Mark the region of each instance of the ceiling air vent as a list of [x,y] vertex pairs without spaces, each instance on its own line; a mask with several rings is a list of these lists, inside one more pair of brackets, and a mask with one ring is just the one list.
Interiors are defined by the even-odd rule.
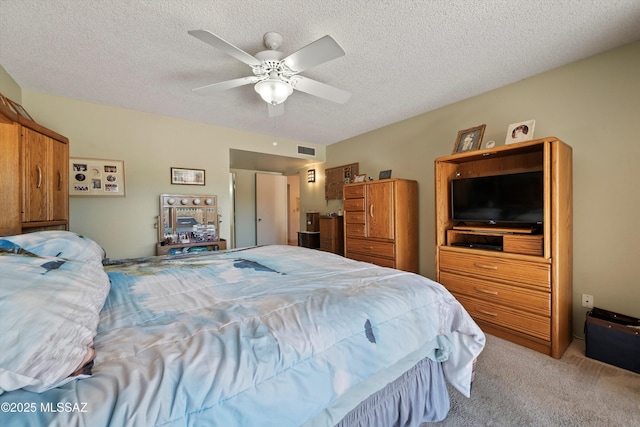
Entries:
[[312,156],[314,156],[315,158],[316,152],[315,148],[302,146],[299,145],[297,146],[298,154],[302,154]]

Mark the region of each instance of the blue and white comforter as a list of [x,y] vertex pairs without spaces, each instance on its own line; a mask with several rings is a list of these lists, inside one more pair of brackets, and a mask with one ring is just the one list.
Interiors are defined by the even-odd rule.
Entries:
[[332,407],[354,408],[362,398],[350,392],[366,384],[382,372],[389,371],[411,358],[429,357],[443,363],[446,379],[463,393],[469,395],[473,362],[484,346],[484,335],[463,308],[442,286],[419,275],[374,266],[318,251],[288,246],[271,246],[174,258],[161,257],[119,262],[105,267],[112,287],[102,310],[94,343],[96,352],[92,377],[73,381],[40,394],[18,390],[0,395],[0,404],[34,403],[37,410],[26,413],[0,413],[0,423],[6,419],[12,425],[100,426],[105,425],[174,426],[267,426],[334,425],[344,413],[325,410]]

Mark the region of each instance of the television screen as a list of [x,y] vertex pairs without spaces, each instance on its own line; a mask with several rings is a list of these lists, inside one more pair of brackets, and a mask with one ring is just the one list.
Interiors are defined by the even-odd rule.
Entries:
[[523,224],[542,224],[544,196],[543,187],[543,171],[521,173],[457,179],[451,180],[451,204],[452,220],[463,222],[480,222],[494,224],[500,223]]

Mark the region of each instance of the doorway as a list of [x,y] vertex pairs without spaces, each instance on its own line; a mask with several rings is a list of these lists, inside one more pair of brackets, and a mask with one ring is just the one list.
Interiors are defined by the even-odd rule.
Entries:
[[229,149],[231,181],[230,189],[231,195],[231,232],[232,236],[229,240],[234,242],[234,248],[246,247],[256,245],[257,224],[256,209],[256,180],[255,175],[259,173],[280,175],[287,178],[287,186],[285,190],[285,221],[284,225],[286,232],[285,244],[289,243],[297,246],[297,235],[300,230],[304,220],[300,215],[301,208],[300,191],[301,180],[299,171],[307,168],[311,160],[233,149]]
[[271,245],[275,244],[282,245],[287,245],[288,217],[287,177],[283,175],[270,174],[266,173],[255,173],[256,187],[256,245]]

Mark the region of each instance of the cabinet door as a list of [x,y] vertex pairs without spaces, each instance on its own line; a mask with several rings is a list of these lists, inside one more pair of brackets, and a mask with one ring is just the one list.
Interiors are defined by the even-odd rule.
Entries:
[[49,183],[51,202],[51,220],[66,220],[68,216],[68,144],[54,140],[50,140],[52,148],[52,154],[51,173]]
[[22,131],[23,167],[23,222],[44,221],[48,220],[47,203],[48,189],[50,185],[50,176],[48,176],[49,169],[46,165],[50,164],[51,150],[50,139],[44,135],[27,128],[23,127]]
[[366,201],[367,205],[365,213],[367,217],[367,237],[373,238],[394,239],[394,218],[393,209],[394,203],[393,182],[385,182],[381,183],[373,183],[367,185]]
[[331,251],[331,252],[335,250],[334,245],[335,234],[334,229],[334,222],[331,218],[327,218],[321,217],[319,222],[320,240],[320,249],[327,251]]
[[0,171],[0,236],[18,234],[21,232],[21,217],[20,208],[21,203],[20,154],[20,127],[16,124],[0,124]]

